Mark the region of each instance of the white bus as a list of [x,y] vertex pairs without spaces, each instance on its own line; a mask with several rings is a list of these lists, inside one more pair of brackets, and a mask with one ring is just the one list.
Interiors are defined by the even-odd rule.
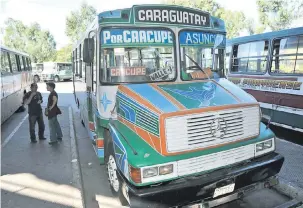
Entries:
[[29,55],[24,53],[13,50],[3,46],[1,46],[1,107],[1,125],[5,121],[16,111],[20,108],[23,108],[22,100],[25,93],[30,89],[30,85],[32,81],[31,69],[31,61]]

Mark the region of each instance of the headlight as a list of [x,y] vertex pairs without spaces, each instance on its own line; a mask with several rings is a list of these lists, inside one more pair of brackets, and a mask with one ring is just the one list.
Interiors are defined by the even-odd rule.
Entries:
[[158,174],[158,167],[153,167],[151,168],[147,168],[143,169],[143,178],[147,178],[155,176],[159,175]]
[[273,138],[271,139],[260,142],[256,144],[255,145],[255,156],[259,156],[273,151],[275,150],[275,142],[274,144],[275,138]]
[[139,180],[139,177],[133,177],[133,175],[136,176],[136,174],[132,174],[132,172],[134,172],[135,168],[133,168],[130,166],[132,168],[130,172],[131,173],[130,175],[133,181],[137,183],[145,183],[156,182],[165,180],[177,177],[176,168],[176,162],[172,162],[170,163],[162,164],[144,167],[142,168],[137,168],[135,169],[140,171],[140,179],[142,180]]
[[171,165],[160,166],[159,169],[159,175],[164,175],[169,174],[173,172],[173,164],[169,164]]
[[264,145],[264,149],[271,148],[272,146],[272,140],[269,140],[263,143]]
[[256,144],[256,152],[262,151],[264,148],[264,143],[258,143],[260,144]]

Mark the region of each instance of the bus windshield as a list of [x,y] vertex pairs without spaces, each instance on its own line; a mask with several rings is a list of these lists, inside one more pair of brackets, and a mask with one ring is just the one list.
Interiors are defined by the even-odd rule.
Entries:
[[173,34],[167,30],[159,30],[137,29],[127,30],[123,29],[111,29],[101,31],[101,51],[100,56],[101,62],[101,82],[120,83],[133,83],[148,82],[171,81],[176,77],[176,72],[174,55]]
[[72,65],[71,64],[59,63],[57,64],[57,68],[59,71],[68,70],[72,70]]
[[219,78],[223,76],[224,72],[225,36],[222,35],[209,33],[192,31],[181,31],[179,37],[181,57],[181,77],[183,80],[187,80],[211,78]]

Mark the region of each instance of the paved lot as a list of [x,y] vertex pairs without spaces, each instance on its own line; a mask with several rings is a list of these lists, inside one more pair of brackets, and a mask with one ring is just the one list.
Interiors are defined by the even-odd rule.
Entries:
[[[280,172],[279,176],[284,179],[284,180],[293,184],[303,189],[303,146],[298,145],[284,140],[279,139],[275,140],[277,141],[276,151],[283,155],[285,157],[285,161],[283,166]],[[303,135],[302,138],[303,140]]]
[[[55,207],[82,207],[81,193],[74,185],[75,183],[72,176],[73,172],[71,161],[71,152],[69,112],[67,107],[61,107],[63,115],[59,116],[59,121],[61,125],[63,133],[63,141],[57,145],[51,146],[48,144],[48,140],[40,141],[35,144],[30,143],[28,128],[28,120],[27,118],[2,150],[1,196],[1,206],[7,208],[15,208],[19,207],[26,208],[44,207],[48,208]],[[46,138],[49,138],[49,131],[47,127],[45,133]],[[45,123],[47,126],[47,121],[45,117]]]

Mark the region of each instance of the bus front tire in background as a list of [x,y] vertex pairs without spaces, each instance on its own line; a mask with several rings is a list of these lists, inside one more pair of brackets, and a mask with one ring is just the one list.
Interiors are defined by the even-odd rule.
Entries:
[[54,82],[59,82],[60,80],[59,76],[55,76],[54,78]]
[[40,82],[40,79],[38,75],[35,75],[34,78],[34,82],[36,82],[36,83]]
[[114,152],[113,145],[112,141],[109,141],[106,147],[107,149],[105,157],[105,161],[107,173],[107,175],[111,191],[114,196],[119,198],[120,202],[122,206],[126,206],[129,205],[127,200],[123,194],[122,187],[122,186],[124,182],[120,180],[117,171],[117,166],[116,161],[114,155],[115,155]]

